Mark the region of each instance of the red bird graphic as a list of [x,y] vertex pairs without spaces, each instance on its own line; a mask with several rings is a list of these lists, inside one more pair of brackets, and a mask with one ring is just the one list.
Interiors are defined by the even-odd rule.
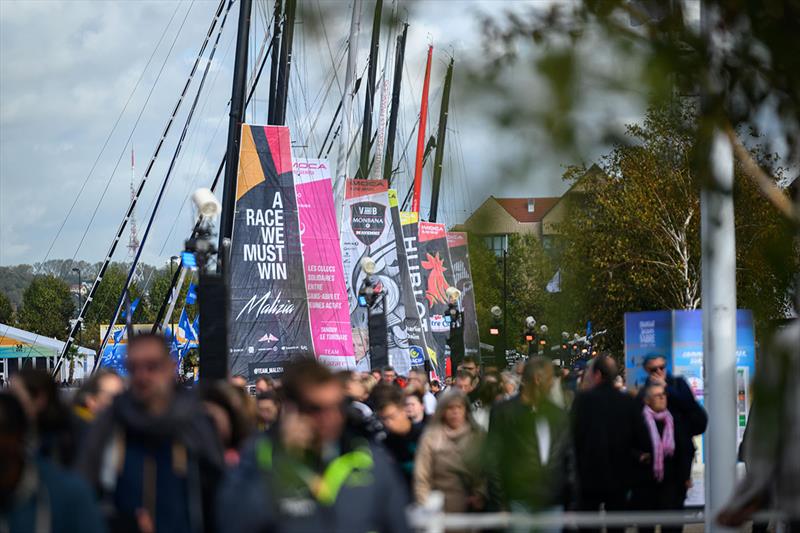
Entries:
[[426,298],[429,303],[429,307],[433,307],[436,302],[444,304],[447,302],[446,295],[446,291],[448,284],[444,276],[446,269],[443,264],[443,260],[439,256],[439,252],[436,252],[435,256],[426,253],[427,259],[421,262],[422,267],[430,272],[427,285],[426,294]]

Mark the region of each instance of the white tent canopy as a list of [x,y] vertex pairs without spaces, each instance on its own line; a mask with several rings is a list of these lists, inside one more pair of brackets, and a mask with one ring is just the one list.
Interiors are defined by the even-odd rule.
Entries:
[[[26,367],[49,369],[53,367],[64,346],[64,342],[8,325],[0,323],[0,373],[6,379],[21,369]],[[78,356],[75,361],[73,379],[82,379],[90,373],[94,362],[96,351],[83,347],[78,347]],[[69,373],[69,364],[63,364],[59,373],[59,381],[67,380]]]

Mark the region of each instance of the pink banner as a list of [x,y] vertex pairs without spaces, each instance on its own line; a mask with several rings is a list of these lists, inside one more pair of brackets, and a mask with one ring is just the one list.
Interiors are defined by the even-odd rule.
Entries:
[[355,363],[348,300],[344,277],[338,231],[335,216],[330,168],[328,161],[323,159],[301,159],[294,159],[293,167],[298,208],[310,322],[315,354],[320,362],[335,368],[355,368]]

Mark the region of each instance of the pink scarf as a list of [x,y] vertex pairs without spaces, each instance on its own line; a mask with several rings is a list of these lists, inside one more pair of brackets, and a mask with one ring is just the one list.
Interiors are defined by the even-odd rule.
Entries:
[[[655,479],[660,483],[664,477],[664,457],[673,455],[675,450],[673,417],[667,409],[658,413],[652,410],[649,406],[645,406],[643,410],[643,414],[648,427],[653,450],[653,470]],[[659,435],[656,420],[664,423],[663,435]]]

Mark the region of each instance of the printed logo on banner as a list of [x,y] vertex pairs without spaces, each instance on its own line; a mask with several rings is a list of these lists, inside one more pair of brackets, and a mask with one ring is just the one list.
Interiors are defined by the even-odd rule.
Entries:
[[289,361],[274,361],[276,362],[264,363],[248,363],[248,369],[249,375],[254,377],[263,376],[270,376],[275,377],[283,374],[285,366],[291,362]]
[[430,316],[430,320],[431,330],[436,333],[450,332],[449,317],[439,314],[434,314]]
[[386,206],[375,202],[359,202],[351,206],[351,227],[355,236],[364,244],[368,246],[372,244],[380,237],[384,230],[386,225]]
[[438,250],[434,255],[426,254],[426,260],[421,261],[421,264],[424,269],[430,272],[428,279],[426,291],[426,298],[429,304],[429,307],[433,307],[436,303],[447,304],[446,291],[448,287],[448,283],[443,273],[447,270],[444,265],[444,261],[439,255]]
[[409,346],[410,357],[412,366],[424,366],[424,351],[422,347],[414,345]]

